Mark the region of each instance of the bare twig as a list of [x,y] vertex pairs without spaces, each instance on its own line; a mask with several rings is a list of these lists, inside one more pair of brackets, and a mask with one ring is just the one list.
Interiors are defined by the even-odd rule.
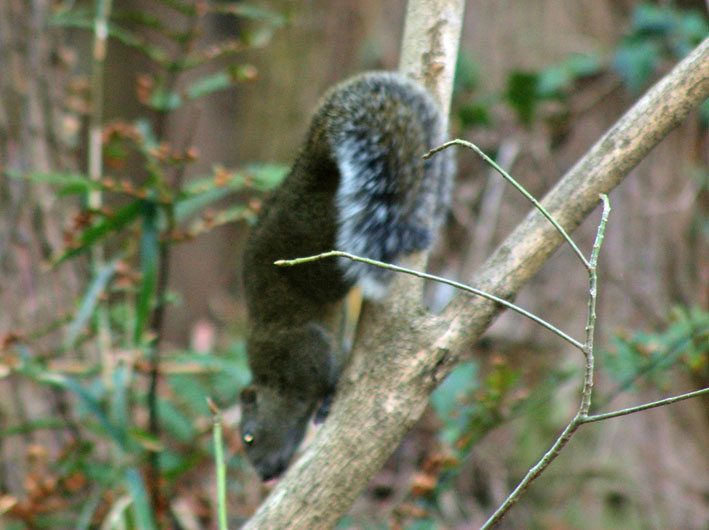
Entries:
[[[158,277],[155,292],[156,307],[153,312],[150,326],[156,337],[151,346],[151,352],[148,396],[147,397],[149,416],[149,432],[158,440],[161,430],[157,403],[161,361],[160,349],[163,336],[166,310],[166,296],[170,273],[170,240],[160,242],[159,253]],[[201,17],[199,8],[191,13],[188,23],[188,28],[173,61],[178,66],[168,71],[164,89],[168,93],[173,91],[184,68],[184,59],[199,36],[198,27]],[[153,507],[157,511],[161,506],[159,478],[159,454],[154,452],[149,455],[150,473],[154,479],[149,485]],[[172,234],[176,227],[174,202],[170,202],[164,206],[167,221],[166,234]],[[164,139],[167,122],[166,111],[161,111],[156,118],[155,131],[157,138]],[[185,166],[183,165],[176,170],[170,187],[179,191],[183,181]],[[199,108],[194,113],[189,130],[185,139],[185,145],[191,143],[199,116]]]
[[[497,171],[490,167],[485,188],[482,195],[479,214],[475,218],[471,243],[461,268],[463,278],[469,278],[475,269],[493,249],[492,242],[498,222],[500,207],[506,184],[497,175]],[[509,172],[515,161],[519,152],[519,141],[511,138],[505,138],[500,143],[496,162],[502,168]]]
[[643,411],[658,407],[673,404],[688,399],[709,394],[709,387],[690,392],[641,405],[616,411],[592,415],[584,418],[582,423],[588,423],[600,421],[618,417]]
[[474,151],[487,163],[497,171],[540,211],[544,216],[559,232],[571,247],[586,268],[589,269],[590,265],[583,254],[564,229],[533,196],[492,159],[488,156],[476,145],[471,142],[459,139],[454,139],[435,148],[422,157],[426,159],[438,152],[454,145],[461,145]]
[[603,211],[589,263],[589,295],[586,328],[586,340],[582,348],[585,358],[585,367],[581,403],[577,412],[551,447],[545,454],[528,472],[508,497],[490,517],[480,529],[483,530],[491,528],[499,522],[536,478],[538,478],[560,453],[576,431],[583,423],[588,414],[591,402],[594,374],[593,341],[596,319],[597,279],[597,265],[598,257],[610,211],[610,205],[606,195],[602,195]]
[[423,279],[435,281],[487,299],[499,304],[528,318],[548,329],[574,346],[582,350],[584,349],[584,345],[548,322],[516,305],[504,299],[467,285],[451,280],[411,269],[358,256],[340,251],[330,251],[317,255],[289,260],[279,260],[273,263],[278,266],[294,266],[304,264],[331,257],[342,257],[392,271],[412,275]]

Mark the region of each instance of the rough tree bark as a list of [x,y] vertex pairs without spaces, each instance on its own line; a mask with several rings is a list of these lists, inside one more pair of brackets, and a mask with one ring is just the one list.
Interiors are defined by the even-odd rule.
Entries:
[[[487,300],[459,295],[440,316],[427,315],[419,304],[420,281],[401,276],[396,280],[390,299],[380,306],[369,306],[363,314],[351,362],[341,381],[332,411],[315,439],[244,528],[328,528],[334,526],[425,408],[429,395],[456,364],[460,356],[488,326],[501,309]],[[568,232],[574,230],[599,202],[599,194],[610,192],[647,153],[709,95],[709,42],[708,38],[660,81],[623,116],[558,183],[541,202]],[[561,237],[537,211],[533,210],[486,262],[470,283],[476,287],[502,298],[512,298],[561,244]]]
[[[46,271],[46,259],[63,246],[62,225],[66,209],[73,207],[69,201],[59,201],[53,187],[8,178],[7,174],[70,170],[76,166],[75,151],[72,145],[80,128],[78,117],[69,108],[65,90],[70,80],[74,57],[64,45],[61,30],[48,25],[52,4],[49,0],[2,0],[0,4],[0,279],[0,349],[16,337],[47,329],[46,333],[33,342],[40,348],[60,343],[60,330],[51,331],[50,325],[74,309],[74,302],[84,279],[78,267],[71,263],[57,270]],[[10,376],[0,380],[0,421],[3,426],[23,424],[30,418],[60,416],[65,407],[64,396],[25,381],[20,377]],[[32,431],[17,437],[0,437],[0,486],[6,494],[26,491],[25,477],[28,470],[27,447],[33,442],[45,448],[52,454],[61,450],[62,434],[50,431]]]

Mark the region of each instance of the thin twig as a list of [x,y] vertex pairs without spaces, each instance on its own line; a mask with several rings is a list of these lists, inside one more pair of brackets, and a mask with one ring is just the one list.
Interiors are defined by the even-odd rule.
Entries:
[[[474,226],[470,247],[461,267],[462,278],[470,278],[477,267],[482,263],[484,259],[493,249],[492,242],[496,229],[506,183],[498,177],[494,168],[490,168],[487,176],[485,188],[482,194],[479,213],[475,218],[475,222],[469,223]],[[497,164],[508,172],[514,163],[519,152],[519,141],[507,138],[500,143],[497,156]]]
[[519,499],[521,495],[526,489],[549,465],[560,453],[576,431],[582,424],[608,419],[641,411],[709,393],[709,387],[699,391],[693,392],[643,405],[609,413],[583,417],[580,413],[576,414],[552,446],[537,464],[530,469],[524,478],[506,500],[480,529],[484,530],[491,528],[500,521],[507,512]]
[[318,255],[288,260],[279,260],[273,263],[278,266],[294,266],[332,257],[341,257],[375,266],[381,268],[411,275],[424,279],[431,280],[448,285],[495,302],[528,318],[548,329],[579,349],[583,349],[584,345],[551,324],[537,316],[506,300],[461,283],[418,271],[370,259],[339,251],[330,251]]
[[641,405],[620,410],[606,413],[597,414],[585,417],[582,421],[582,423],[590,423],[618,417],[654,408],[671,404],[703,395],[709,394],[709,387],[691,392]]
[[595,312],[597,293],[597,264],[598,256],[603,239],[605,229],[610,211],[610,205],[606,196],[602,194],[603,210],[589,264],[589,280],[590,284],[586,331],[586,342],[582,349],[586,358],[581,403],[577,412],[564,429],[561,434],[544,455],[527,473],[517,486],[507,498],[490,517],[480,529],[485,530],[491,528],[499,522],[536,478],[542,474],[561,452],[576,431],[584,422],[587,416],[591,401],[594,373],[593,342],[593,335],[595,330],[596,316]]
[[544,456],[531,468],[513,491],[494,513],[490,517],[481,528],[480,530],[486,530],[496,525],[519,499],[524,492],[535,479],[540,476],[553,460],[557,457],[581,424],[577,414],[569,423],[564,430]]
[[[165,310],[165,299],[170,273],[170,241],[160,243],[158,277],[155,293],[156,306],[151,319],[151,329],[155,334],[155,339],[151,345],[152,351],[149,379],[149,389],[147,398],[149,414],[149,430],[152,436],[159,440],[161,434],[158,408],[157,404],[159,391],[160,367],[161,362],[160,349],[162,339],[164,334]],[[194,10],[189,21],[189,27],[179,49],[174,56],[174,61],[179,67],[169,70],[164,88],[167,93],[171,93],[176,85],[180,74],[183,70],[181,58],[185,57],[199,36],[197,29],[201,19],[200,10]],[[151,452],[148,464],[152,476],[155,480],[150,485],[151,501],[155,510],[160,510],[159,457],[158,452]],[[164,206],[167,224],[166,229],[167,235],[173,233],[176,226],[174,201]],[[165,111],[160,111],[156,119],[155,128],[156,137],[160,139],[164,138],[167,121]],[[184,165],[177,169],[172,186],[176,191],[181,188],[185,169]],[[190,142],[196,130],[197,116],[193,121],[194,125],[187,135],[186,142]]]
[[611,209],[607,195],[602,194],[601,199],[603,206],[601,218],[591,253],[589,275],[589,297],[588,301],[585,343],[583,351],[585,356],[585,371],[581,405],[579,415],[585,418],[590,410],[594,377],[594,335],[597,316],[596,312],[597,292],[597,270],[598,258],[605,233],[605,229]]
[[497,171],[539,210],[564,238],[571,247],[583,264],[586,269],[590,269],[590,264],[583,254],[568,234],[563,228],[529,192],[525,189],[501,167],[481,150],[478,146],[470,142],[459,139],[454,139],[443,144],[426,153],[422,158],[428,158],[434,154],[451,146],[456,145],[460,145],[473,150],[486,162]]

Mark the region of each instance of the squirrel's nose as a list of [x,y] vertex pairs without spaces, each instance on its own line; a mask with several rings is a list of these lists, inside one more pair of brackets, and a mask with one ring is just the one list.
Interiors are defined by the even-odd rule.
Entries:
[[286,467],[286,463],[280,458],[278,458],[273,461],[263,462],[259,467],[258,471],[261,477],[264,482],[277,478],[282,474]]

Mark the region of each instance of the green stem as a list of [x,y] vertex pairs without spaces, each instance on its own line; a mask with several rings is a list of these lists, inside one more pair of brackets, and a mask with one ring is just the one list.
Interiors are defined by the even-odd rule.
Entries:
[[[91,69],[91,85],[87,163],[89,177],[92,181],[99,182],[102,176],[103,168],[102,134],[103,124],[104,72],[108,36],[109,32],[108,21],[112,6],[112,0],[97,0],[94,21],[94,30]],[[109,359],[111,342],[108,310],[100,303],[96,311],[98,322],[97,336],[103,374],[103,380],[109,389],[112,384],[111,363]],[[91,249],[91,260],[93,271],[100,271],[104,265],[104,254],[102,244],[94,244]],[[88,191],[87,202],[88,207],[93,210],[99,210],[102,205],[102,193],[100,189]]]
[[215,457],[216,476],[217,484],[217,506],[219,526],[219,530],[228,530],[226,504],[226,472],[224,460],[222,433],[222,421],[221,414],[212,401],[208,397],[208,404],[213,414],[212,420],[213,422],[213,434]]

